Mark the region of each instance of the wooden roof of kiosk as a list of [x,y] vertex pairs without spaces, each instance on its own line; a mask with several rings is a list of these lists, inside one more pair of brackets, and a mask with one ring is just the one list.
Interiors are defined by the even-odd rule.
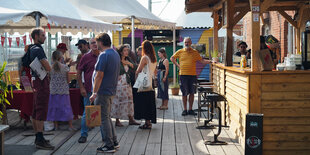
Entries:
[[[214,50],[218,51],[218,30],[223,27],[226,27],[227,31],[226,53],[225,64],[227,66],[232,66],[233,43],[233,39],[232,35],[233,31],[233,27],[249,12],[251,13],[252,31],[252,39],[251,48],[253,52],[251,58],[258,51],[260,50],[260,17],[264,12],[271,11],[278,11],[289,23],[295,27],[297,33],[296,34],[297,41],[296,42],[297,47],[297,51],[300,51],[300,29],[305,9],[310,7],[310,0],[185,0],[185,10],[187,13],[196,12],[213,12],[214,24]],[[255,59],[252,59],[251,68],[252,71],[258,71],[258,65]],[[299,14],[295,20],[284,11],[292,11],[292,10]]]

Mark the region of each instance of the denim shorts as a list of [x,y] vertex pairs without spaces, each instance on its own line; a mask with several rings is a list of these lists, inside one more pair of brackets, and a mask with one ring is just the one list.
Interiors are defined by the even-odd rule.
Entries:
[[180,87],[182,92],[182,96],[186,96],[190,94],[195,94],[196,92],[196,88],[195,84],[197,83],[197,77],[192,75],[180,75]]

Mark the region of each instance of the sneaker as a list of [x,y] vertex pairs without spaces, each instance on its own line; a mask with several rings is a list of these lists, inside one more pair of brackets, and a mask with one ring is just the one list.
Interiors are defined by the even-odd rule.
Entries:
[[53,150],[55,147],[43,140],[39,140],[41,141],[37,141],[36,144],[35,143],[37,149],[49,150]]
[[188,113],[188,115],[197,115],[193,110],[189,110]]
[[109,146],[105,146],[97,148],[97,152],[109,153],[113,153],[117,151],[115,150],[114,146],[108,147]]
[[87,137],[81,136],[78,140],[79,143],[85,143],[87,141]]
[[188,110],[184,110],[182,113],[182,116],[186,116],[188,114],[187,111]]
[[116,149],[120,148],[120,146],[118,142],[114,142],[114,148]]

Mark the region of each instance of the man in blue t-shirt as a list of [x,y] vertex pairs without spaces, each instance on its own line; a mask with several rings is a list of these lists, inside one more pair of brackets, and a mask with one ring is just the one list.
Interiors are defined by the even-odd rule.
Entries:
[[102,139],[106,144],[102,147],[97,148],[97,152],[115,152],[115,149],[120,147],[117,140],[115,129],[112,122],[110,114],[112,101],[116,93],[116,90],[120,68],[120,59],[119,55],[115,50],[111,48],[111,39],[107,33],[102,33],[96,36],[96,41],[99,49],[101,53],[98,58],[97,62],[95,66],[95,71],[93,75],[93,89],[92,94],[90,98],[90,102],[96,101],[95,102],[96,105],[101,105],[101,117],[102,121],[101,130]]
[[[50,145],[49,141],[44,139],[43,134],[43,124],[46,119],[48,110],[49,94],[49,78],[47,74],[42,81],[34,71],[32,71],[32,80],[34,92],[34,99],[33,108],[32,121],[34,130],[36,134],[35,142],[36,148],[41,149],[54,149],[54,147]],[[39,58],[38,59],[46,71],[48,72],[52,69],[51,68],[47,60],[47,58],[41,44],[43,44],[46,38],[44,31],[42,28],[36,28],[32,30],[31,35],[34,41],[34,45],[30,50],[30,57],[31,63],[35,58]]]

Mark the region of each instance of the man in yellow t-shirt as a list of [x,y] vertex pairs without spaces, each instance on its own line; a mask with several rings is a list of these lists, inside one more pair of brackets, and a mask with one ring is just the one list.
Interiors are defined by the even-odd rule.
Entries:
[[[196,88],[194,84],[195,84],[197,80],[196,73],[196,62],[199,61],[204,64],[208,64],[212,61],[202,59],[202,58],[198,52],[198,51],[190,47],[192,43],[191,38],[187,37],[185,39],[184,37],[184,42],[185,48],[179,50],[171,57],[171,61],[178,67],[180,68],[179,74],[180,76],[180,86],[182,93],[182,98],[183,102],[184,110],[182,113],[182,116],[189,115],[196,115],[196,114],[192,109],[194,99],[194,95],[196,92]],[[189,107],[187,112],[187,97],[189,94]],[[179,64],[177,63],[176,59],[179,59]]]

